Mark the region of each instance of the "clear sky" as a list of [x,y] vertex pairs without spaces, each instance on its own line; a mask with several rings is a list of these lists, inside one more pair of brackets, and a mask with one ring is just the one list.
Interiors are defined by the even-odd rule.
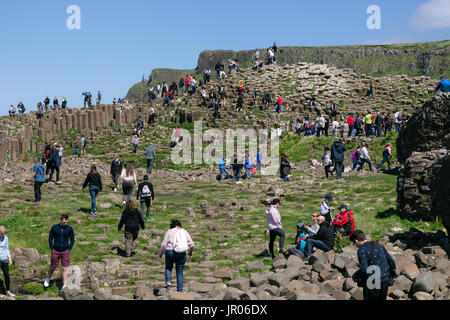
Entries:
[[[37,1],[11,0],[0,0],[0,115],[6,115],[10,105],[22,101],[29,112],[36,109],[36,103],[48,95],[51,101],[56,95],[60,102],[63,95],[68,99],[68,107],[78,107],[82,105],[82,91],[89,90],[96,96],[98,90],[102,90],[103,102],[110,103],[114,97],[124,97],[131,86],[141,80],[143,73],[147,78],[152,69],[162,67],[168,68],[189,69],[196,67],[199,53],[203,50],[224,49],[240,50],[269,47],[275,40],[278,46],[314,46],[421,42],[450,40],[450,0],[325,0],[319,1],[285,0],[272,1],[234,0],[223,1],[213,0],[168,1],[140,0],[69,0],[41,0]],[[381,11],[381,29],[368,30],[366,22],[370,15],[366,11],[370,5],[378,5]],[[79,6],[81,15],[81,29],[68,29],[66,22],[71,15],[65,11],[72,5]]]

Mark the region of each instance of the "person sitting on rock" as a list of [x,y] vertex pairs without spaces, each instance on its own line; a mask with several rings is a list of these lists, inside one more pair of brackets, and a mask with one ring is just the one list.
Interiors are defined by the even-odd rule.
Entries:
[[443,76],[441,76],[441,80],[438,84],[435,91],[435,94],[445,93],[446,92],[450,92],[450,81],[446,78]]
[[332,223],[332,225],[334,228],[335,233],[338,232],[346,236],[349,236],[354,230],[355,229],[355,225],[352,211],[349,211],[346,205],[342,205],[338,208],[340,212],[336,214],[335,218]]
[[312,216],[312,224],[309,226],[305,226],[307,233],[312,236],[312,235],[316,235],[320,228],[320,226],[318,222],[318,217],[319,219],[320,214],[316,213],[313,213]]
[[297,226],[297,233],[295,241],[296,243],[296,249],[301,251],[303,252],[305,251],[306,243],[306,242],[308,235],[306,228],[306,226],[300,221],[299,221],[296,226]]
[[316,235],[307,238],[306,241],[305,256],[304,260],[308,260],[312,253],[312,248],[317,248],[322,250],[326,252],[334,249],[334,231],[330,224],[326,221],[324,216],[318,216],[318,222],[320,227]]

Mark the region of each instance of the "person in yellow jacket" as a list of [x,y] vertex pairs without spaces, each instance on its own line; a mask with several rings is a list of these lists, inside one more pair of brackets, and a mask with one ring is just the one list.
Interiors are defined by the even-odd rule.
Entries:
[[371,133],[372,129],[372,125],[374,120],[373,116],[368,112],[364,119],[365,125],[365,129],[366,137],[369,137]]

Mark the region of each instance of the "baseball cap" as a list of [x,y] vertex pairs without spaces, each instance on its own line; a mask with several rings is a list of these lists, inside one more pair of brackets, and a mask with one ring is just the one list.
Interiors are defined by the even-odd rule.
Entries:
[[343,208],[347,210],[348,210],[347,206],[343,204],[341,205],[340,205],[338,209],[342,209]]
[[326,198],[329,202],[333,202],[333,199],[331,195],[330,194],[326,194],[328,195],[325,195],[325,200]]

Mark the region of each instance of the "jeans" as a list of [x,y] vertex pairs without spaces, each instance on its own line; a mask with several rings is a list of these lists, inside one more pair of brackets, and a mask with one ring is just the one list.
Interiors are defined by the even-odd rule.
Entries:
[[53,175],[54,171],[55,169],[56,171],[56,181],[58,182],[60,178],[60,168],[58,167],[51,167],[50,169],[50,173],[49,180],[52,180]]
[[44,182],[39,182],[35,181],[34,184],[35,200],[36,201],[41,201],[41,187],[43,183]]
[[231,178],[229,176],[229,174],[226,168],[219,168],[220,170],[220,180],[222,180],[222,174],[225,173],[226,175],[226,179],[227,179]]
[[132,182],[124,181],[122,185],[123,189],[123,201],[126,201],[131,200],[131,197],[134,186],[134,182]]
[[282,251],[283,251],[283,247],[285,239],[285,233],[279,228],[275,228],[277,229],[270,230],[269,233],[270,237],[269,244],[269,253],[273,256],[274,256],[273,247],[276,236],[278,236],[280,237],[279,244],[279,250]]
[[118,185],[118,181],[119,181],[120,174],[116,173],[113,173],[112,175],[112,179],[115,187],[117,190]]
[[354,135],[354,127],[353,125],[349,125],[348,137],[353,137]]
[[175,263],[177,280],[177,291],[181,292],[183,289],[183,272],[186,260],[186,253],[178,253],[173,250],[167,250],[165,254],[165,279],[166,283],[171,281],[173,264]]
[[398,134],[401,130],[401,124],[399,123],[395,123],[396,131]]
[[342,172],[344,171],[344,167],[343,162],[335,162],[336,175],[337,179],[342,179]]
[[91,198],[92,210],[95,211],[96,209],[96,197],[100,189],[98,186],[93,186],[93,185],[89,187],[89,191]]
[[377,137],[381,137],[381,128],[382,130],[381,126],[379,126],[376,128],[377,132]]
[[137,144],[133,144],[134,152],[135,154],[137,151],[138,145]]
[[351,160],[353,161],[353,166],[352,170],[353,172],[356,168],[356,167],[359,163],[360,162],[356,159]]
[[256,163],[257,167],[257,170],[260,171],[261,171],[261,161],[257,161],[257,165]]
[[146,159],[147,161],[147,170],[148,168],[147,172],[151,174],[152,172],[153,165],[154,161],[154,159]]
[[388,170],[391,170],[391,164],[389,158],[390,157],[384,157],[382,162],[376,167],[377,171],[386,161],[388,164]]
[[287,178],[287,175],[283,174],[282,170],[280,170],[280,178],[283,179],[284,182],[289,182],[290,180],[291,179]]
[[368,163],[370,171],[373,171],[372,166],[372,164],[370,160],[369,159],[365,159],[361,158],[361,160],[360,167],[356,170],[358,171],[362,171],[364,168],[364,164],[367,163]]
[[301,129],[299,128],[296,130],[296,133],[299,137],[301,134]]
[[[143,218],[151,216],[149,214],[151,203],[151,198],[149,197],[144,197],[146,198],[141,198],[140,202],[141,208],[141,214]],[[144,217],[144,213],[145,211],[145,215]]]
[[316,240],[310,239],[308,238],[306,241],[306,246],[305,253],[306,257],[308,257],[312,254],[312,250],[314,247],[322,250],[325,251],[325,252],[330,250],[330,249],[324,242],[320,240]]
[[246,179],[250,179],[251,177],[251,171],[250,173],[251,169],[252,168],[246,168]]
[[238,181],[240,180],[240,176],[242,168],[240,167],[236,167],[234,170],[235,176],[235,180]]
[[3,271],[5,282],[5,287],[6,291],[10,291],[10,284],[9,267],[9,263],[0,261],[2,271]]

